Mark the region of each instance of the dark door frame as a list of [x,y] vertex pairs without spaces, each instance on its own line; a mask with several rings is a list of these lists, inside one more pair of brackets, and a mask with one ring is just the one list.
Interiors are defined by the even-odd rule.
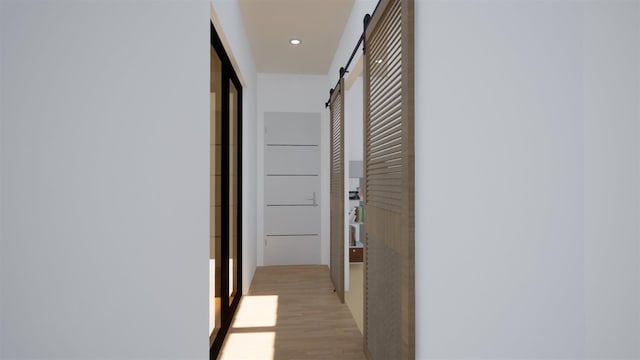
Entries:
[[[219,57],[222,63],[222,93],[221,112],[222,116],[221,179],[221,192],[222,196],[221,203],[221,252],[220,256],[221,268],[220,284],[221,294],[221,324],[210,350],[210,359],[216,359],[219,353],[238,306],[242,293],[242,86],[222,43],[212,23],[211,24],[211,45]],[[237,197],[236,201],[237,209],[236,214],[230,214],[229,209],[230,171],[231,167],[229,155],[230,131],[230,81],[234,84],[238,94],[236,114],[237,114],[237,136],[236,140],[237,148],[237,172],[236,181]],[[237,273],[233,278],[236,285],[236,292],[231,303],[229,293],[229,254],[231,254],[229,232],[229,223],[232,215],[236,217],[236,251]]]

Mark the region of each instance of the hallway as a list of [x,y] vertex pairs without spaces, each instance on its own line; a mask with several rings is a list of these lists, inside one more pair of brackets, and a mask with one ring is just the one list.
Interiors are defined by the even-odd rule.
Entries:
[[363,352],[363,338],[346,304],[341,304],[333,289],[328,268],[322,265],[313,266],[274,266],[257,268],[249,292],[243,296],[240,306],[222,349],[220,358],[224,360],[255,359],[365,359]]

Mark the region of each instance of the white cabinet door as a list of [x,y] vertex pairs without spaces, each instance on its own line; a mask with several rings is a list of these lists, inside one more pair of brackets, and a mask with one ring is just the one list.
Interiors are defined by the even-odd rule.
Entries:
[[265,116],[265,174],[264,182],[265,204],[265,214],[264,265],[318,264],[321,262],[320,229],[320,125],[321,117],[320,113],[301,113],[267,112]]

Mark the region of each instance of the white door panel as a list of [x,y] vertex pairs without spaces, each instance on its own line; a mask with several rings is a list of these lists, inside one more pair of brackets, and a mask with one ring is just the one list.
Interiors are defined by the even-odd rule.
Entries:
[[305,175],[318,174],[320,170],[320,165],[319,161],[320,155],[320,151],[319,146],[271,146],[267,145],[265,151],[265,158],[270,160],[265,162],[265,171],[267,175]]
[[265,113],[265,122],[267,125],[265,136],[265,144],[287,144],[291,145],[310,144],[319,145],[320,120],[318,122],[318,114],[314,113]]
[[320,223],[321,206],[319,202],[320,196],[320,121],[321,117],[319,113],[265,113],[264,186],[265,197],[264,220],[265,237],[264,242],[264,265],[320,264],[321,260]]
[[319,236],[268,236],[266,240],[265,255],[265,265],[291,265],[318,264],[321,262],[320,255],[321,253]]
[[[313,192],[319,188],[319,176],[267,176],[265,179],[265,203],[268,205],[309,205],[313,204]],[[320,200],[316,192],[316,203]]]
[[319,206],[267,206],[265,212],[265,234],[270,235],[318,235],[320,230],[320,224],[318,220],[320,215]]

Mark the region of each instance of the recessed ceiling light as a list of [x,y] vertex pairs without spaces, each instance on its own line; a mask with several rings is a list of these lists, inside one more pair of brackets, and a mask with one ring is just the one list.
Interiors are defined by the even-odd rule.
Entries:
[[299,45],[301,44],[301,40],[299,39],[292,39],[288,42],[292,45]]

